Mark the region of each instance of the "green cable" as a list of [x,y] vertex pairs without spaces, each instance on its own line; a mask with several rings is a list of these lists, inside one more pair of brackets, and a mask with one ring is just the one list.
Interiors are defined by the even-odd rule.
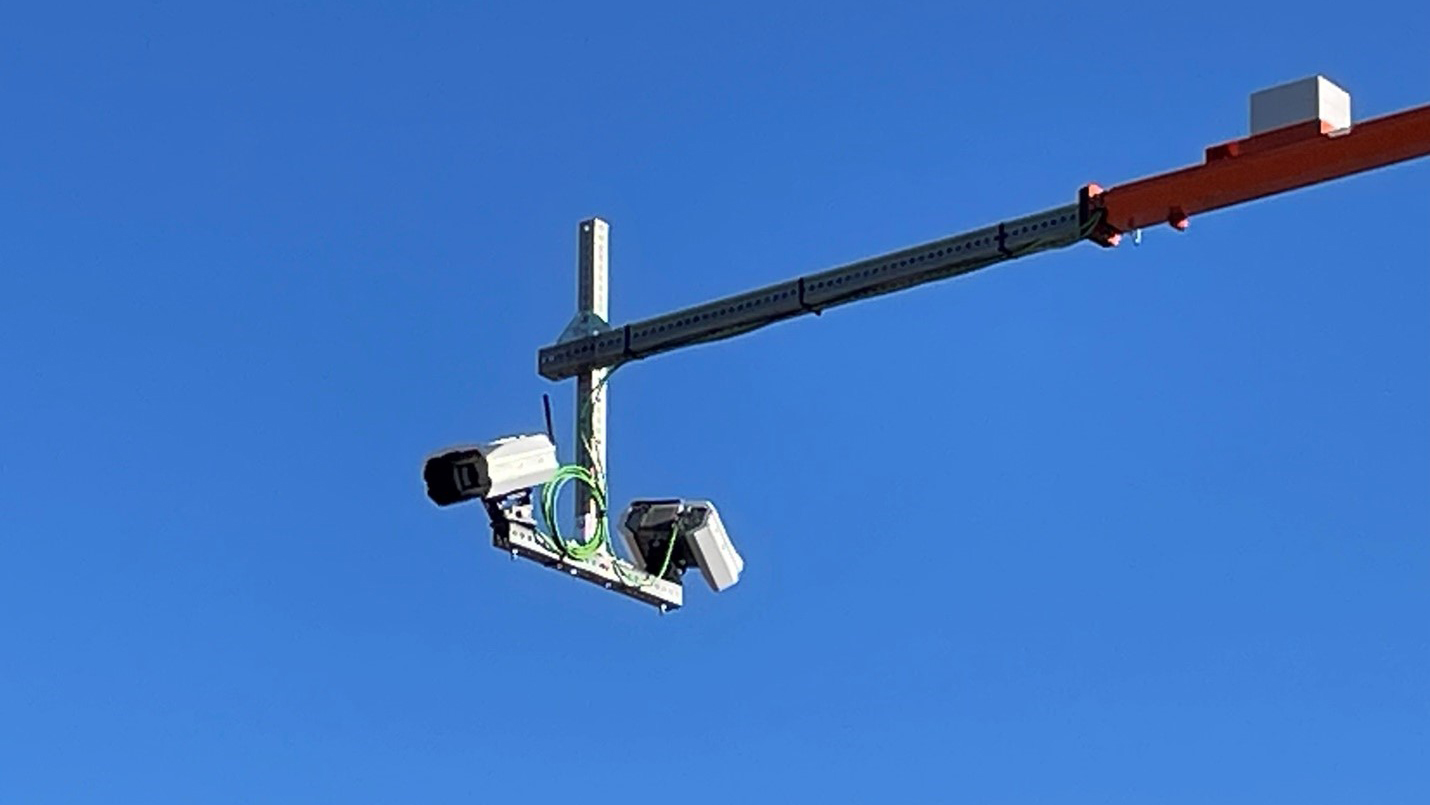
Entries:
[[[550,481],[543,486],[541,497],[541,514],[551,532],[551,537],[562,553],[580,560],[587,560],[597,555],[608,542],[607,508],[605,489],[596,475],[586,468],[578,465],[563,465],[557,469]],[[562,487],[572,480],[589,487],[592,500],[595,504],[597,521],[595,532],[589,540],[583,541],[578,539],[568,540],[561,535],[556,510],[557,498]]]
[[[616,370],[622,367],[625,363],[618,363],[606,369],[606,370],[599,382],[595,384],[580,409],[578,420],[586,418],[592,411],[595,402]],[[596,478],[600,484],[604,493],[604,477],[605,468],[596,461],[593,445],[579,432],[574,436],[585,444],[587,454],[591,457]]]
[[1086,225],[1083,226],[1079,236],[1082,238],[1087,238],[1102,224],[1106,217],[1106,213],[1105,209],[1094,210]]
[[[581,560],[587,560],[597,555],[608,543],[607,503],[603,468],[597,464],[589,469],[576,464],[561,465],[541,490],[540,512],[551,534],[537,533],[552,543],[560,553]],[[591,498],[596,505],[597,524],[595,533],[589,541],[567,540],[561,535],[556,511],[559,492],[571,480],[583,484],[590,490]],[[584,418],[614,372],[622,364],[617,364],[606,371],[598,383],[594,385],[580,412]],[[586,447],[593,460],[595,452],[588,441]]]
[[653,574],[649,571],[639,571],[646,576],[646,580],[640,580],[627,575],[621,568],[619,563],[612,565],[616,573],[626,584],[642,588],[650,586],[654,581],[662,580],[669,567],[673,554],[673,549],[678,533],[678,523],[673,524],[671,538],[668,542],[663,561],[659,571]]
[[[607,502],[602,467],[598,466],[588,469],[579,465],[572,464],[560,466],[541,490],[541,514],[551,532],[549,537],[563,554],[579,560],[588,560],[600,553],[609,543],[609,527],[607,517]],[[583,542],[578,539],[568,541],[560,533],[556,508],[560,490],[572,480],[588,487],[596,507],[597,528],[591,539]],[[660,580],[669,569],[678,532],[678,521],[673,526],[660,570],[653,577]],[[582,410],[583,415],[601,392],[613,373],[624,364],[620,363],[608,369],[599,382],[595,385]],[[614,565],[618,574],[626,578],[618,565]]]
[[673,547],[676,541],[678,533],[678,521],[673,524],[670,538],[668,541],[664,559],[660,570],[654,575],[658,578],[663,578],[669,567],[673,552]]

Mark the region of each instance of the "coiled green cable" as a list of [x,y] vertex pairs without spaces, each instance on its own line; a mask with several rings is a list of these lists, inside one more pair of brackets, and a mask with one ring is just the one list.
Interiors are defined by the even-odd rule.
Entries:
[[[587,560],[598,554],[608,543],[607,504],[604,486],[592,471],[578,465],[563,465],[557,469],[552,478],[542,487],[541,502],[541,511],[552,538],[563,553],[579,560]],[[579,539],[567,540],[560,534],[559,519],[556,512],[558,495],[563,486],[572,480],[587,486],[595,505],[597,522],[595,531],[591,539],[583,542]]]

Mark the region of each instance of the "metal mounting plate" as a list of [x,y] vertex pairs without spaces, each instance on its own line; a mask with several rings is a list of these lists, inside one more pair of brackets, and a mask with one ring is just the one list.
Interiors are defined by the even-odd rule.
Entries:
[[683,588],[680,584],[656,577],[605,551],[586,561],[562,555],[537,530],[528,505],[503,509],[497,503],[487,505],[493,531],[493,545],[499,549],[595,584],[667,611],[683,606]]
[[610,331],[610,325],[599,315],[590,311],[584,311],[578,313],[566,327],[557,340],[557,344],[578,340]]

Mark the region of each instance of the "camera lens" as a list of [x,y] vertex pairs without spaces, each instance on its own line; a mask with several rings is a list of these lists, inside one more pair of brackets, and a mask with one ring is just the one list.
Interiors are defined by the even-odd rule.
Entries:
[[486,492],[480,454],[475,451],[456,451],[433,457],[426,462],[423,473],[429,499],[439,506],[447,506],[483,496]]

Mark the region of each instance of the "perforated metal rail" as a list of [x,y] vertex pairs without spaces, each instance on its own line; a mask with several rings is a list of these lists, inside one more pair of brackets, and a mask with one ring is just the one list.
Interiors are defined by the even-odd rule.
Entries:
[[697,343],[704,343],[732,337],[785,319],[975,271],[1000,262],[1074,244],[1082,238],[1078,204],[1073,204],[915,246],[616,328],[606,332],[542,348],[538,355],[538,371],[544,378],[558,380]]

